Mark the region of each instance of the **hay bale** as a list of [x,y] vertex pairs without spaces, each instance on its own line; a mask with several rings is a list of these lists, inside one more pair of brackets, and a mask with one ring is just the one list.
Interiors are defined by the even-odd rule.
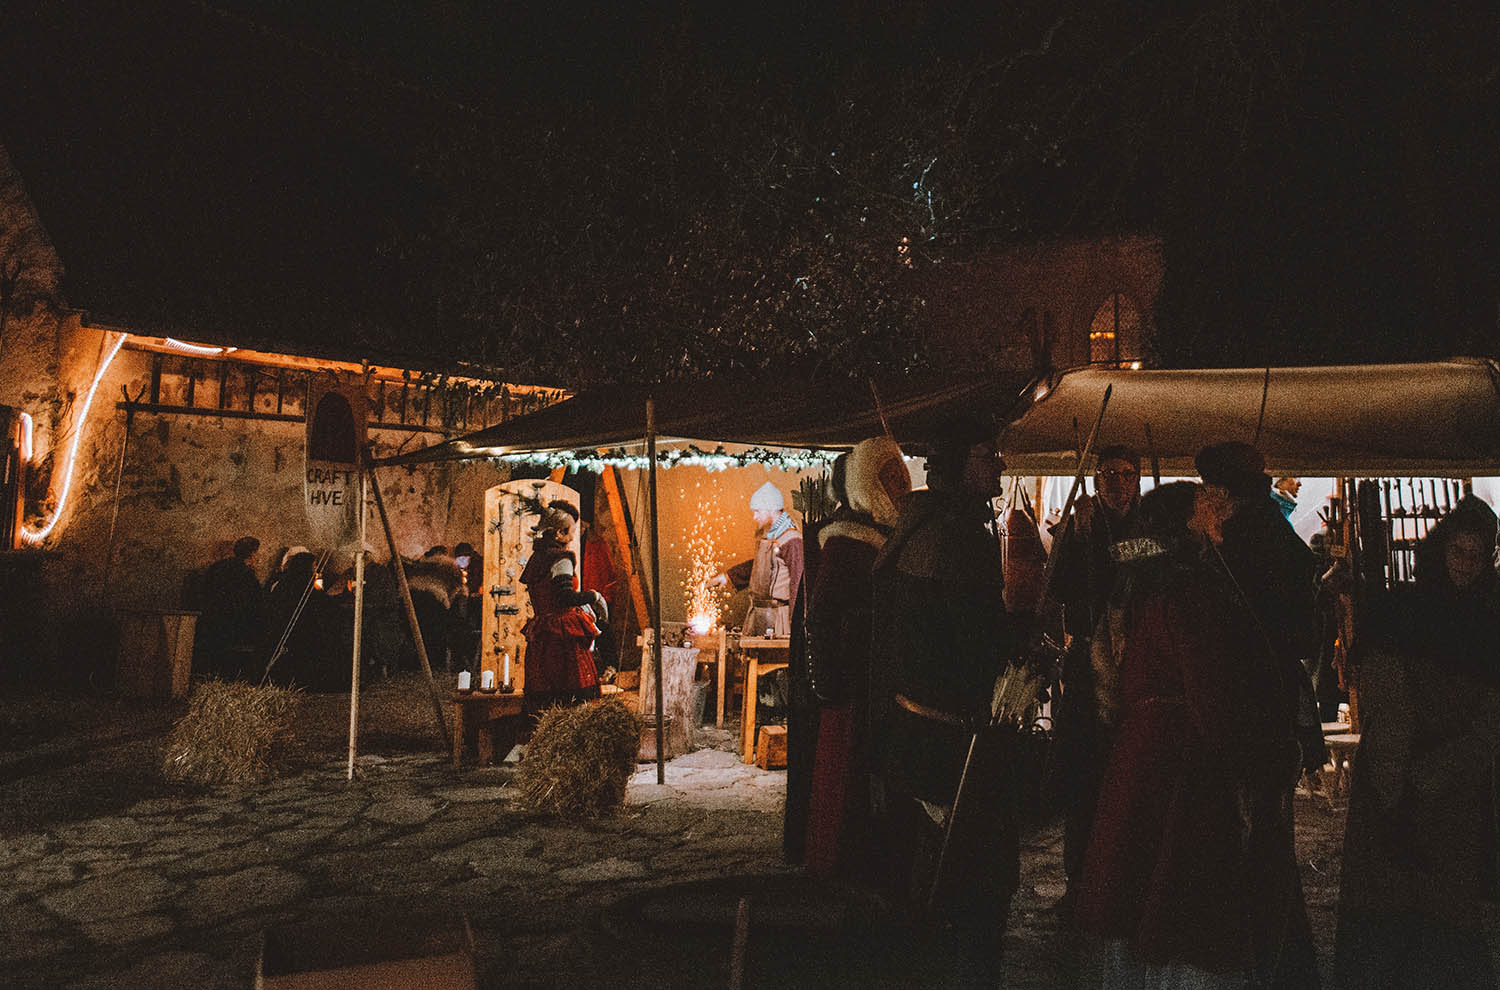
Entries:
[[187,714],[177,722],[168,737],[163,762],[163,774],[167,781],[200,784],[239,783],[266,779],[273,775],[291,737],[291,724],[297,701],[297,693],[285,688],[212,680],[199,684],[190,696]]
[[552,708],[542,713],[514,779],[524,808],[567,817],[596,816],[616,810],[623,805],[626,783],[636,768],[640,729],[638,717],[621,702],[613,699],[594,704]]

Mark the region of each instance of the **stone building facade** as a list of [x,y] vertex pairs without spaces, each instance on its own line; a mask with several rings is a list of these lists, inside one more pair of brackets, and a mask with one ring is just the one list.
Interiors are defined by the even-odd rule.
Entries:
[[975,263],[944,268],[930,296],[930,331],[939,361],[960,366],[986,365],[1006,368],[1063,369],[1092,364],[1123,366],[1150,361],[1155,306],[1163,280],[1163,258],[1159,240],[1141,235],[1086,239],[1044,240],[999,252]]
[[[238,536],[254,535],[263,545],[258,569],[264,577],[278,548],[313,544],[303,507],[305,388],[314,375],[364,383],[371,405],[369,437],[376,457],[421,447],[526,412],[563,396],[562,392],[467,378],[457,379],[299,355],[200,345],[89,322],[88,314],[68,309],[59,290],[63,266],[27,198],[23,184],[0,148],[0,269],[6,296],[0,333],[0,402],[28,416],[32,448],[18,551],[6,553],[10,589],[26,602],[17,618],[35,621],[37,637],[0,636],[4,666],[57,664],[107,678],[115,616],[122,609],[178,609],[191,576],[227,553]],[[401,554],[415,558],[432,545],[482,542],[483,491],[510,476],[502,465],[466,463],[380,469],[376,475]],[[377,559],[389,558],[373,512],[370,539]]]

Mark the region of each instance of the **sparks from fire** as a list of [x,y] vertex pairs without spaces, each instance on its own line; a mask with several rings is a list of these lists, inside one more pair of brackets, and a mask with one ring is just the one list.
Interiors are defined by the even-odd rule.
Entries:
[[720,543],[725,524],[717,498],[704,498],[700,496],[694,516],[694,522],[688,536],[687,551],[691,563],[684,590],[686,594],[686,612],[689,626],[695,634],[702,635],[717,626],[721,613],[722,603],[716,589],[709,586],[709,581],[722,570],[720,559]]

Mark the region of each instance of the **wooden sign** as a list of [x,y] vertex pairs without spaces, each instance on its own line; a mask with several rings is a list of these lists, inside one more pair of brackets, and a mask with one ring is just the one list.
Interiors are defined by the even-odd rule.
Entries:
[[366,441],[368,416],[367,399],[362,387],[319,376],[309,382],[306,425],[304,507],[314,541],[319,547],[331,549],[346,547],[357,543],[359,536],[360,455]]
[[[494,486],[485,493],[484,575],[481,660],[479,678],[488,670],[495,671],[495,684],[505,683],[505,659],[509,657],[511,682],[516,691],[524,687],[525,641],[521,631],[533,614],[527,589],[519,580],[532,551],[533,531],[540,517],[527,511],[521,496],[547,504],[557,499],[579,506],[579,492],[553,481],[521,480]],[[574,526],[570,548],[578,560],[581,527]]]

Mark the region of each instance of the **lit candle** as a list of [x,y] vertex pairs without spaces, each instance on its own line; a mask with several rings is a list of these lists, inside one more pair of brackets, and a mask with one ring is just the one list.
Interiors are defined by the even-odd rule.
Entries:
[[511,683],[510,672],[510,660],[508,652],[502,655],[503,671],[502,682],[507,686]]
[[459,691],[465,691],[470,690],[470,672],[465,670],[458,673],[458,682],[457,686]]
[[494,689],[495,685],[495,674],[493,670],[483,670],[481,681],[481,690],[489,691]]

